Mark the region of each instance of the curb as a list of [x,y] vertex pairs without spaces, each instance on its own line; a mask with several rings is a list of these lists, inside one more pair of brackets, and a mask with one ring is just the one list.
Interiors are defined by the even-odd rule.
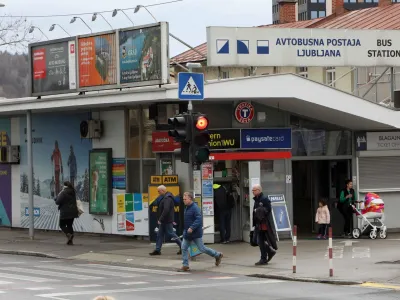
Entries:
[[265,274],[254,274],[250,275],[246,275],[249,277],[262,278],[279,280],[290,281],[299,282],[318,283],[336,285],[360,285],[364,283],[365,282],[359,281],[338,280],[330,279],[306,278],[307,277],[297,277],[281,275]]
[[8,250],[0,249],[0,254],[7,254],[14,255],[29,256],[46,258],[59,259],[64,259],[61,257],[56,255],[39,252],[29,251],[12,250]]

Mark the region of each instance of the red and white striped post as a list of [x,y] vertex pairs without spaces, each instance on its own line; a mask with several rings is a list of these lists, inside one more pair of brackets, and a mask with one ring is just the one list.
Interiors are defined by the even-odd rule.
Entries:
[[333,277],[333,250],[332,233],[332,227],[329,227],[329,276],[332,277]]
[[297,227],[296,224],[293,228],[293,273],[296,273],[296,265],[297,261],[296,257],[297,253]]

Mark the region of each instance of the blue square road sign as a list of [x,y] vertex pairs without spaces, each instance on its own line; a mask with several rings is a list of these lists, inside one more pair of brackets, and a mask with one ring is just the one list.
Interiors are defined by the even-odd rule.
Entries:
[[190,73],[182,72],[178,74],[178,98],[181,100],[204,100],[204,73]]

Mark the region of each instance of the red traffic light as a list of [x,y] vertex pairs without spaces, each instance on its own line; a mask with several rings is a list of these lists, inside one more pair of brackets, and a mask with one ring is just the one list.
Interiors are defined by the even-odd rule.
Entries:
[[206,117],[202,116],[200,118],[199,116],[196,122],[196,128],[199,130],[205,130],[208,126],[209,121],[208,120]]

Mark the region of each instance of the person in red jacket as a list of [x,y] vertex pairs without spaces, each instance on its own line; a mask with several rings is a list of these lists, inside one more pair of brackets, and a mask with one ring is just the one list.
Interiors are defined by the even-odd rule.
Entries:
[[51,161],[54,166],[54,170],[55,188],[55,195],[57,196],[60,192],[60,173],[63,174],[62,158],[61,153],[58,146],[58,142],[56,139],[55,144],[55,148],[51,157]]

